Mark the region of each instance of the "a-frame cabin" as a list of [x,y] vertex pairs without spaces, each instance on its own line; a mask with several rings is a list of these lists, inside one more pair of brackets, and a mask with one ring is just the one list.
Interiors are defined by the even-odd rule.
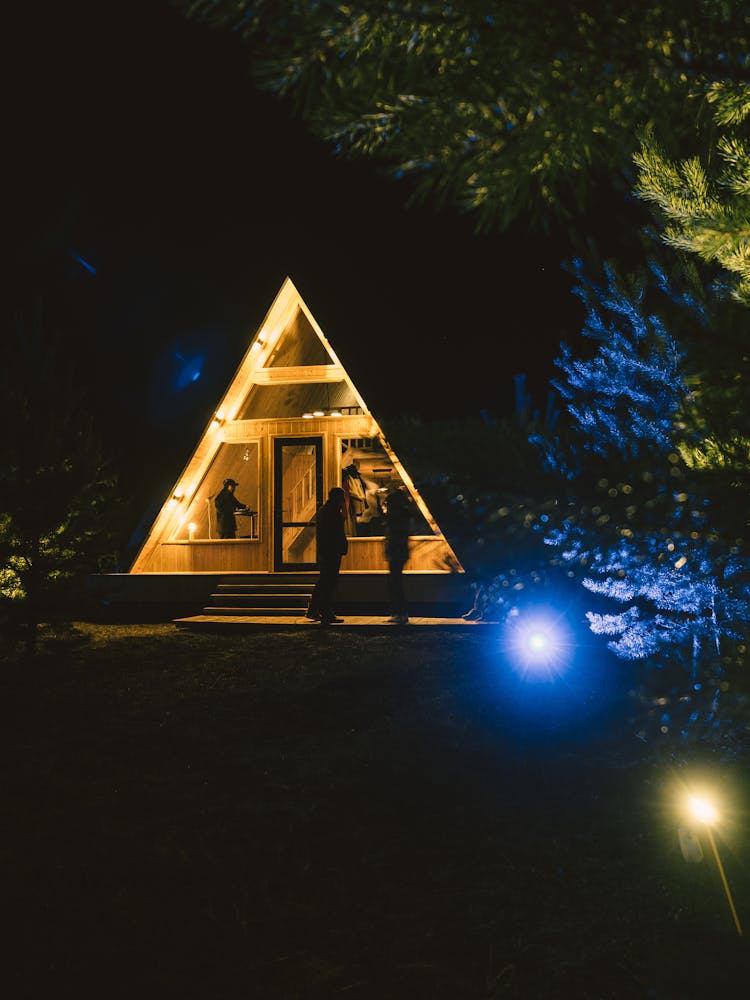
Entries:
[[[381,504],[389,489],[401,486],[412,500],[412,536],[406,573],[439,574],[464,573],[456,556],[291,279],[287,277],[260,326],[194,452],[164,504],[132,566],[130,574],[213,573],[297,573],[316,570],[314,517],[332,485],[342,485],[346,493],[349,551],[342,564],[342,573],[386,573]],[[214,499],[226,479],[237,481],[235,496],[253,513],[237,515],[237,538],[219,538]]]

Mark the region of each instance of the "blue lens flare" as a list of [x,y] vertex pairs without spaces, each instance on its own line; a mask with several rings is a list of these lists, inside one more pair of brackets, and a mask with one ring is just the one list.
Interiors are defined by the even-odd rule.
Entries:
[[529,608],[518,612],[507,621],[502,638],[502,644],[510,666],[525,678],[543,680],[552,679],[565,672],[573,659],[574,645],[570,630],[564,617],[553,610],[544,608]]
[[543,631],[534,631],[528,635],[527,642],[528,650],[532,653],[541,653],[548,647],[550,639],[547,633]]
[[74,260],[90,274],[95,275],[97,274],[97,270],[95,266],[86,260],[81,256],[77,254],[73,253],[72,255]]
[[590,635],[580,595],[560,586],[552,593],[530,596],[528,600],[515,606],[497,629],[486,633],[487,697],[496,707],[498,724],[509,738],[528,741],[529,746],[549,740],[586,740],[609,732],[610,720],[619,716],[632,688],[632,676],[602,641]]
[[205,358],[203,355],[197,355],[187,358],[175,351],[175,357],[179,363],[180,367],[176,375],[175,384],[177,389],[181,390],[198,381],[201,377]]

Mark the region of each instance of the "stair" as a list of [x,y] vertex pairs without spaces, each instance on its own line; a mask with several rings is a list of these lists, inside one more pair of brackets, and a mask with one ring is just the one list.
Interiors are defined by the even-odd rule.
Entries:
[[[209,585],[212,589],[202,610],[189,616],[173,619],[173,623],[179,628],[197,631],[233,631],[307,627],[316,630],[318,625],[304,616],[319,575],[315,572],[292,573],[248,573],[216,576]],[[385,595],[386,582],[383,574],[374,574],[372,578],[364,574],[355,574],[341,579],[341,599],[336,609],[345,619],[345,626],[374,626],[380,628],[393,628],[388,619],[388,608]],[[477,623],[454,617],[465,609],[466,599],[447,601],[421,577],[417,581],[420,587],[409,606],[411,624],[436,625],[443,627],[476,627]],[[440,588],[444,587],[445,579],[440,577]]]
[[256,618],[263,617],[299,617],[303,615],[309,603],[314,583],[309,581],[300,582],[270,579],[248,582],[240,577],[236,582],[230,578],[225,578],[218,584],[202,610],[202,615],[219,618],[226,617]]
[[[291,630],[315,626],[304,614],[319,574],[313,569],[288,572],[236,571],[229,572],[183,572],[100,574],[86,579],[87,593],[99,607],[103,621],[122,622],[171,621],[179,628],[204,628],[208,631],[226,632],[246,629],[251,632],[281,627]],[[469,582],[463,574],[419,573],[411,576],[407,573],[405,579],[410,618],[415,623],[419,621],[453,620],[471,607],[473,596]],[[349,572],[343,570],[334,597],[337,614],[345,618],[348,624],[385,622],[389,614],[387,599],[387,575],[382,572]],[[241,614],[232,614],[232,609],[241,609]],[[286,610],[286,614],[275,613],[277,609]],[[200,613],[205,605],[207,614]]]

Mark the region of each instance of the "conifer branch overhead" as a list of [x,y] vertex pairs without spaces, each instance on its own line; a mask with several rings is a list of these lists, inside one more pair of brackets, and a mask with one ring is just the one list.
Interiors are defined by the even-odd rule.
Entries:
[[355,0],[347,4],[318,0],[303,4],[280,0],[172,0],[188,16],[239,35],[247,43],[257,84],[292,99],[301,115],[340,155],[372,157],[395,177],[411,177],[415,197],[444,200],[472,214],[480,228],[507,227],[520,216],[529,221],[569,215],[586,205],[594,178],[623,189],[629,188],[629,154],[636,150],[638,130],[649,123],[685,138],[691,130],[690,95],[720,75],[738,78],[747,71],[750,42],[750,12],[735,0],[704,0],[687,13],[681,0],[639,5],[636,17],[613,0],[584,0],[560,6],[529,0],[525,3],[465,0],[450,4],[418,0]]
[[713,111],[716,127],[731,130],[720,135],[716,144],[716,159],[710,159],[706,150],[705,161],[697,156],[682,160],[670,160],[651,130],[645,134],[641,148],[634,158],[639,173],[636,192],[642,199],[653,205],[664,220],[663,238],[668,244],[721,267],[730,277],[732,295],[742,303],[750,303],[750,84],[715,83],[708,88],[706,98]]

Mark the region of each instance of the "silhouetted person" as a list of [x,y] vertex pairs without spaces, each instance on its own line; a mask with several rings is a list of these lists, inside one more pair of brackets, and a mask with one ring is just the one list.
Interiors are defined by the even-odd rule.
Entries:
[[329,492],[328,500],[318,510],[316,521],[317,558],[319,574],[306,615],[322,624],[340,624],[344,619],[337,618],[333,610],[333,595],[338,579],[341,560],[348,550],[348,544],[344,523],[345,494],[341,487],[333,487]]
[[239,501],[233,494],[238,482],[229,478],[224,481],[222,490],[216,495],[214,502],[217,514],[217,524],[220,539],[234,539],[236,535],[235,511],[247,509],[247,505]]
[[409,502],[404,492],[399,489],[392,489],[387,496],[384,521],[385,529],[385,551],[389,568],[388,587],[391,615],[390,621],[397,624],[407,624],[409,620],[402,573],[409,556],[409,535],[410,519]]

